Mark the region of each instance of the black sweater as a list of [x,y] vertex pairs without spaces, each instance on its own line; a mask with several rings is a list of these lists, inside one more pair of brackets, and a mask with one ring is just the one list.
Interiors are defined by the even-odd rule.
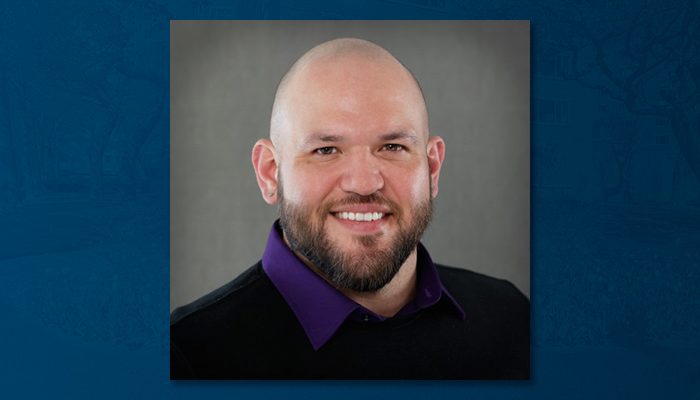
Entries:
[[390,318],[382,322],[368,322],[346,321],[331,339],[318,350],[314,351],[295,315],[264,272],[260,261],[233,281],[189,305],[178,308],[171,314],[171,379],[529,379],[529,301],[510,283],[465,270],[437,265],[442,282],[465,311],[466,320],[461,320],[448,303],[443,301],[414,315]]

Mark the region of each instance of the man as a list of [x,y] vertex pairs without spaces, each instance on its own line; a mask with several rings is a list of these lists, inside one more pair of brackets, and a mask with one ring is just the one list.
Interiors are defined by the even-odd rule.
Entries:
[[527,379],[529,375],[529,301],[509,283],[464,270],[434,264],[420,240],[432,216],[432,199],[437,196],[440,170],[445,154],[445,142],[439,137],[429,135],[428,116],[421,89],[412,74],[386,50],[370,42],[356,39],[337,39],[312,48],[294,64],[279,84],[272,110],[269,139],[260,139],[253,148],[252,161],[264,201],[279,206],[280,219],[272,227],[262,260],[227,285],[193,303],[175,310],[171,318],[171,377],[175,379],[409,379]]

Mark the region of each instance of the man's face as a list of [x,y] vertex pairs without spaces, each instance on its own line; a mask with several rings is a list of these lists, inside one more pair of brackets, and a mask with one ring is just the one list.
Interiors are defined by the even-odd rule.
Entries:
[[430,148],[435,145],[428,142],[427,121],[422,96],[407,72],[396,65],[359,60],[345,59],[342,63],[330,62],[309,66],[291,85],[284,120],[284,132],[278,144],[280,219],[286,239],[293,250],[307,258],[336,286],[357,291],[376,291],[390,281],[415,248],[430,220],[432,198]]

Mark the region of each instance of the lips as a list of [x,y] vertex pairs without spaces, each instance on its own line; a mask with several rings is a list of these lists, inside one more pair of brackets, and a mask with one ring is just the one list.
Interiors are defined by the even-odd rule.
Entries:
[[364,234],[375,233],[383,229],[389,217],[393,215],[393,207],[388,203],[378,198],[377,201],[344,201],[336,203],[329,211],[336,221],[346,228],[354,232]]
[[348,229],[357,233],[366,234],[375,233],[383,229],[388,217],[392,215],[390,207],[374,203],[369,203],[365,204],[356,204],[337,206],[330,212],[341,225]]

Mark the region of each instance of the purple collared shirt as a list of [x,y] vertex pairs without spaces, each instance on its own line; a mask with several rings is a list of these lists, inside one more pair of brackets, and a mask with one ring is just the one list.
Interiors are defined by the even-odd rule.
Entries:
[[[347,297],[306,266],[292,251],[283,240],[281,230],[277,221],[270,232],[262,260],[263,270],[286,301],[302,326],[314,349],[317,350],[327,342],[347,319],[379,322],[387,319],[368,310]],[[464,311],[441,283],[437,270],[428,253],[422,244],[418,244],[417,269],[417,289],[415,297],[398,312],[396,316],[406,316],[437,304],[443,296],[453,305],[458,317],[465,319]]]

